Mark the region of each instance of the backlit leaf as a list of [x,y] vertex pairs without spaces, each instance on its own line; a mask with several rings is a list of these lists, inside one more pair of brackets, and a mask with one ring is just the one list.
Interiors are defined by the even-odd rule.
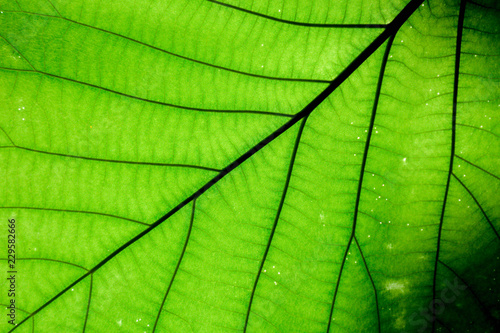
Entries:
[[[492,332],[499,328],[500,213],[499,2],[494,0],[365,1],[175,0],[1,0],[0,7],[0,211],[3,224],[2,266],[6,277],[15,274],[15,297],[8,294],[13,281],[1,280],[0,304],[6,307],[15,299],[16,317],[13,325],[7,307],[0,323],[0,332]],[[15,218],[15,268],[8,267],[8,223]]]

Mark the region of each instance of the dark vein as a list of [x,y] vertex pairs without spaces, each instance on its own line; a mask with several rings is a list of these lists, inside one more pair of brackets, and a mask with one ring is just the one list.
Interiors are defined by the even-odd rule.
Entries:
[[276,229],[279,221],[281,212],[285,201],[291,177],[296,156],[299,147],[300,141],[304,127],[306,123],[308,115],[303,119],[296,137],[295,143],[291,157],[283,190],[282,194],[275,218],[272,229],[270,233],[269,237],[257,274],[256,278],[254,282],[250,297],[249,303],[246,315],[244,327],[243,331],[246,332],[247,330],[249,318],[253,302],[253,300],[257,287],[263,268],[267,258]]
[[181,109],[204,112],[223,113],[239,113],[256,114],[278,116],[289,117],[290,119],[293,115],[281,113],[277,113],[266,111],[240,110],[223,110],[211,109],[199,108],[177,105],[144,98],[120,92],[96,85],[60,76],[37,70],[29,70],[15,69],[3,67],[0,67],[0,69],[12,71],[21,72],[35,73],[55,78],[98,89],[125,97],[149,103]]
[[83,333],[85,333],[86,328],[88,320],[89,312],[91,301],[92,292],[93,284],[93,274],[91,274],[90,277],[90,286],[89,291],[88,302],[87,306],[86,313],[83,330]]
[[0,207],[0,209],[22,209],[33,210],[52,211],[63,212],[88,214],[97,215],[115,218],[124,220],[136,223],[147,226],[150,226],[150,224],[136,220],[119,216],[115,215],[97,212],[83,211],[76,210],[60,209],[46,208],[32,207],[12,206],[8,206],[6,207]]
[[18,0],[15,0],[16,3],[20,10],[22,10],[22,8],[19,3]]
[[439,259],[438,262],[441,264],[454,274],[467,288],[476,300],[479,305],[480,306],[482,311],[485,313],[489,320],[493,320],[494,321],[493,317],[487,307],[478,296],[474,290],[458,273],[449,266]]
[[[500,136],[491,131],[484,129],[483,128],[471,125],[463,124],[461,123],[457,123],[457,125],[472,128],[478,130],[483,131],[495,136],[495,137],[500,138]],[[463,75],[464,75],[464,73],[460,73]]]
[[293,25],[306,27],[323,28],[384,28],[388,26],[384,24],[331,24],[309,23],[299,22],[281,19],[276,17],[267,15],[239,7],[218,1],[214,0],[207,0],[207,1],[226,7],[249,14],[275,21],[282,23]]
[[[198,169],[215,172],[219,172],[222,170],[213,168],[201,166],[185,164],[159,163],[155,162],[147,162],[129,161],[97,158],[82,156],[60,153],[45,151],[29,148],[28,148],[15,145],[11,148],[15,148],[27,151],[44,154],[63,157],[80,159],[92,161],[105,162],[137,165],[158,166],[177,167]],[[8,148],[10,147],[0,147],[3,148]]]
[[494,7],[490,7],[483,4],[478,3],[472,0],[468,0],[468,2],[477,6],[480,7],[490,10],[494,10],[496,11],[500,10],[500,9]]
[[454,177],[463,187],[469,194],[473,200],[474,200],[478,207],[481,211],[483,215],[489,224],[491,228],[499,240],[500,240],[500,236],[498,232],[493,225],[491,221],[484,210],[479,202],[473,194],[465,184],[453,173],[452,174]]
[[1,38],[7,42],[28,64],[33,70],[37,70],[35,68],[27,59],[17,48],[6,39],[2,36],[0,34],[0,38]]
[[279,333],[283,332],[282,330],[273,323],[266,318],[262,315],[261,316],[258,312],[254,312],[254,314],[262,319],[269,324],[274,328],[276,332],[281,332]]
[[[436,287],[437,275],[443,224],[444,220],[447,200],[448,198],[450,182],[453,169],[453,165],[455,153],[456,131],[457,104],[460,69],[460,62],[462,38],[464,20],[466,5],[466,0],[461,0],[458,22],[456,43],[454,77],[453,100],[452,128],[451,141],[451,148],[448,174],[442,207],[440,220],[437,239],[437,243],[436,256],[434,268],[432,291],[433,293],[432,300],[436,300]],[[432,307],[432,317],[436,319],[436,307]],[[435,332],[435,322],[433,319],[432,324],[432,332]]]
[[368,275],[372,285],[374,292],[376,308],[377,312],[378,326],[378,332],[380,333],[381,331],[381,327],[380,312],[379,307],[377,290],[374,282],[369,269],[362,250],[360,245],[356,237],[354,235],[354,239],[358,248],[364,264]]
[[156,329],[161,313],[172,286],[182,261],[188,245],[190,239],[191,233],[193,227],[194,217],[196,205],[196,199],[193,200],[191,216],[189,226],[187,233],[186,238],[184,245],[173,274],[161,304],[157,314],[152,332],[154,333]]
[[497,35],[500,34],[496,32],[484,31],[477,28],[469,27],[465,27],[464,25],[464,29],[465,29],[481,33],[484,34]]
[[[69,265],[79,268],[88,272],[90,270],[84,267],[73,263],[55,259],[45,258],[16,258],[16,260],[22,261],[24,260],[29,261],[33,260],[34,261],[38,260],[43,261],[57,262],[58,263]],[[0,258],[0,260],[5,261],[9,260],[8,259]]]
[[[16,309],[20,311],[25,313],[30,314],[30,312],[26,310],[19,308],[16,304]],[[0,303],[0,306],[4,307],[3,306],[7,307],[11,304],[8,305],[3,303]]]
[[[487,57],[499,57],[500,55],[500,54],[487,54],[483,53],[469,52],[464,52],[463,50],[462,54],[471,55]],[[470,4],[470,1],[469,2]]]
[[455,158],[456,157],[473,166],[482,171],[499,180],[500,180],[500,177],[499,177],[492,173],[486,170],[471,162],[460,156],[455,154]]
[[86,274],[83,275],[58,293],[42,305],[29,316],[24,319],[15,327],[10,332],[14,331],[24,322],[42,310],[65,293],[72,287],[77,284],[91,274],[95,272],[120,253],[152,231],[177,212],[192,201],[199,197],[228,174],[294,125],[301,120],[306,117],[348,78],[367,59],[390,37],[392,36],[420,5],[424,1],[420,0],[411,0],[407,5],[394,19],[380,35],[372,41],[369,46],[365,49],[330,83],[330,85],[290,120],[246,152],[226,167],[211,180],[147,228],[114,251],[95,266]]
[[195,332],[190,322],[188,321],[184,318],[175,313],[172,312],[165,309],[164,311],[180,319],[189,325],[190,330],[192,331],[190,332]]
[[363,188],[362,184],[364,178],[367,159],[377,110],[378,106],[378,102],[381,95],[381,91],[385,69],[388,61],[389,55],[397,30],[395,30],[390,37],[386,47],[381,66],[377,86],[371,117],[364,149],[362,164],[361,165],[357,192],[353,218],[352,231],[348,242],[345,251],[341,264],[336,284],[328,321],[327,332],[330,331],[333,313],[344,266],[346,262],[348,253],[354,237],[355,237],[355,233],[360,201],[361,195]]
[[[16,146],[15,145],[12,139],[11,138],[3,128],[3,127],[0,126],[0,130],[5,134],[8,139],[12,144],[12,145]],[[0,148],[6,148],[9,146],[3,146]]]
[[60,17],[63,17],[56,7],[54,5],[51,0],[47,0],[49,3]]
[[329,83],[329,80],[311,79],[296,78],[276,77],[263,75],[240,71],[225,67],[216,65],[209,63],[184,56],[165,50],[160,48],[123,35],[107,30],[73,20],[65,17],[22,11],[5,11],[8,12],[14,13],[18,12],[31,15],[34,15],[64,20],[80,26],[100,31],[138,44],[155,50],[187,61],[222,70],[246,76],[269,80],[312,83]]
[[459,73],[464,76],[469,76],[473,77],[478,78],[489,80],[490,80],[496,83],[496,82],[500,81],[500,77],[483,75],[472,73],[464,72]]

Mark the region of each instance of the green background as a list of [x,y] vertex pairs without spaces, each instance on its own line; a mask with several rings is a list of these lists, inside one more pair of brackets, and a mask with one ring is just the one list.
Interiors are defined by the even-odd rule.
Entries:
[[[0,0],[0,212],[5,250],[0,254],[7,272],[7,219],[16,218],[17,320],[16,332],[404,332],[491,332],[500,320],[500,236],[500,137],[499,106],[500,6],[496,0],[410,2],[418,7],[397,31],[389,23],[409,4],[404,1],[234,0],[222,2],[201,0]],[[354,70],[317,108],[309,103],[348,67]],[[394,34],[367,58],[356,64],[355,60],[385,30]],[[9,304],[7,279],[0,283],[0,304]],[[191,196],[221,172],[225,175],[200,195]],[[439,301],[434,322],[428,307],[433,298]],[[272,135],[289,121],[297,122],[277,138]],[[251,149],[270,134],[274,138],[260,150]],[[0,332],[12,330],[3,313]],[[252,155],[242,163],[237,159],[249,150]],[[176,207],[180,208],[164,221],[158,220]]]

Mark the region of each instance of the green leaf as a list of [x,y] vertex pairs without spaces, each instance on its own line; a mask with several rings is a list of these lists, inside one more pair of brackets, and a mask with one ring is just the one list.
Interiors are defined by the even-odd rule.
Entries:
[[[494,0],[364,1],[108,0],[0,0],[0,211],[4,223],[2,260],[6,278],[0,285],[0,304],[6,307],[15,299],[15,325],[9,324],[11,309],[6,308],[0,324],[0,332],[402,332],[492,332],[500,327],[500,290],[500,194],[499,3]],[[9,267],[8,244],[15,229],[15,265]]]

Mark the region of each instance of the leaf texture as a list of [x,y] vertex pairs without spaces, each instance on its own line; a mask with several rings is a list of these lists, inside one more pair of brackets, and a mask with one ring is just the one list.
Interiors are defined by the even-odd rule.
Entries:
[[[16,326],[0,321],[1,332],[494,332],[500,325],[500,259],[500,194],[499,3],[487,0],[351,1],[119,0],[5,0],[0,2],[0,211],[4,220],[16,219]],[[8,306],[9,280],[3,279],[0,304]],[[0,257],[7,267],[7,250]]]

